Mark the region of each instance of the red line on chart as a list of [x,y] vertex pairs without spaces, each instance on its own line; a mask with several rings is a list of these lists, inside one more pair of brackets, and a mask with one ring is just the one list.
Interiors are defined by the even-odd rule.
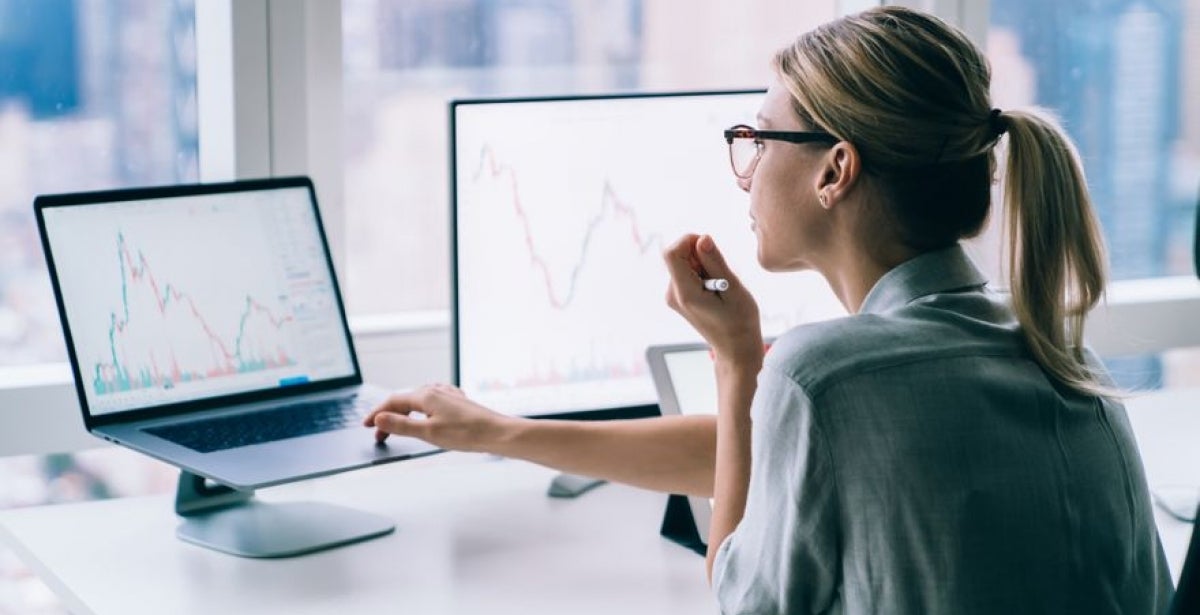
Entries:
[[621,200],[609,180],[605,179],[598,210],[588,223],[577,260],[571,271],[570,279],[565,296],[559,299],[547,261],[538,253],[528,217],[521,200],[517,175],[511,166],[499,163],[491,146],[485,145],[480,152],[479,165],[472,179],[477,182],[486,171],[492,180],[505,176],[509,179],[514,210],[522,225],[525,242],[532,264],[541,271],[549,301],[557,309],[565,309],[573,300],[578,284],[578,278],[586,262],[586,256],[594,234],[600,225],[607,217],[607,212],[611,209],[613,215],[623,216],[628,219],[631,238],[640,254],[645,254],[651,246],[662,244],[661,239],[656,233],[644,238],[637,224],[636,212]]
[[[247,322],[252,314],[261,314],[276,331],[293,319],[292,314],[276,317],[268,308],[249,296],[245,297],[245,306],[239,320],[238,331],[231,350],[205,319],[191,297],[168,283],[162,287],[157,281],[144,254],[138,250],[136,259],[132,255],[123,233],[118,233],[118,256],[121,274],[121,317],[111,312],[108,336],[112,363],[96,363],[94,385],[98,393],[160,385],[165,382],[223,376],[240,372],[291,364],[292,360],[280,348],[271,356],[247,357],[243,345]],[[117,337],[130,326],[129,285],[143,282],[150,285],[159,314],[165,317],[170,303],[186,306],[212,345],[220,354],[213,367],[204,372],[185,372],[178,366],[173,352],[169,352],[169,372],[161,369],[154,349],[150,349],[150,369],[132,373],[123,353],[118,358]]]

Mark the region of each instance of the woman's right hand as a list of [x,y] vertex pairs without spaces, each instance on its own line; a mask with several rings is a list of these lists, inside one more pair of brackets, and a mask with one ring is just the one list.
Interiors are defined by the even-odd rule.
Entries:
[[[761,366],[764,350],[758,306],[752,295],[741,283],[727,263],[710,235],[687,234],[666,249],[663,255],[671,278],[666,295],[667,305],[684,317],[712,348],[718,362],[727,361],[733,365],[750,368],[756,374]],[[703,289],[704,278],[723,278],[729,282],[727,291],[713,292]]]
[[393,394],[364,419],[364,426],[376,428],[376,442],[384,442],[389,435],[417,437],[443,449],[478,452],[487,450],[501,435],[504,425],[514,419],[495,412],[468,399],[459,388],[445,384],[435,384],[422,387],[410,392]]

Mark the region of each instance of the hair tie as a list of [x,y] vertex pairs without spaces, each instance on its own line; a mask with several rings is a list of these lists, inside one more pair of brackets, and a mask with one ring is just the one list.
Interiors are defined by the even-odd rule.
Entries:
[[989,112],[988,121],[991,131],[996,138],[1008,131],[1008,123],[1005,118],[1002,117],[1002,111],[998,108],[994,108]]

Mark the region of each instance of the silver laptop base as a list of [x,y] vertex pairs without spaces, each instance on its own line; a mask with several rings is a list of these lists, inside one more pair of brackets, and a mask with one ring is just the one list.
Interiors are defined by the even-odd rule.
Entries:
[[396,527],[390,518],[331,504],[315,502],[264,503],[253,498],[253,491],[240,491],[221,485],[210,485],[205,478],[183,471],[180,477],[175,503],[176,513],[184,519],[176,533],[180,539],[197,545],[237,556],[253,558],[284,558],[332,548],[388,534]]

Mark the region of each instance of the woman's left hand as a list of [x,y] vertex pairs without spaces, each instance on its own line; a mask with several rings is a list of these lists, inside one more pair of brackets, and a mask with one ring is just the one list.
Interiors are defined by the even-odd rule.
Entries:
[[[729,361],[736,365],[757,368],[761,363],[764,351],[758,307],[753,297],[727,265],[711,236],[688,234],[679,239],[663,253],[671,278],[666,297],[668,306],[683,316],[712,347],[718,361]],[[717,292],[705,290],[703,279],[724,278],[729,284],[728,290]]]

